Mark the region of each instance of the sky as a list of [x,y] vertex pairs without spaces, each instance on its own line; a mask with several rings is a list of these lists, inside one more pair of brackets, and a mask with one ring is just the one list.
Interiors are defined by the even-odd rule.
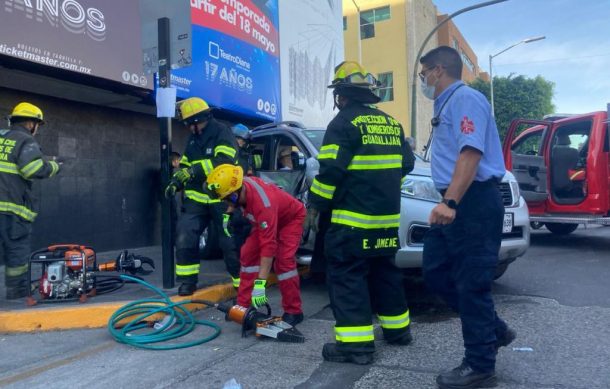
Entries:
[[[544,40],[519,45],[493,58],[493,76],[524,75],[532,78],[540,75],[555,84],[553,103],[558,113],[582,113],[604,110],[610,101],[610,0],[509,0],[505,2],[478,9],[456,16],[453,20],[478,57],[479,68],[489,73],[489,57],[518,42],[530,37],[545,36]],[[450,14],[463,8],[485,2],[485,0],[432,0],[441,14]]]

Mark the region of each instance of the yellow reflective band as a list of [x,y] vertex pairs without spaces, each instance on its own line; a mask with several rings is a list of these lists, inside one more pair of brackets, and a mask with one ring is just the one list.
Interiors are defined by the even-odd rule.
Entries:
[[336,159],[339,151],[339,145],[333,144],[328,144],[330,145],[325,145],[321,147],[320,152],[317,156],[318,160],[323,159]]
[[24,219],[24,220],[32,222],[38,214],[23,206],[8,202],[0,202],[0,212],[10,212]]
[[199,263],[194,265],[176,265],[176,274],[177,276],[181,276],[198,275],[200,267]]
[[368,325],[366,326],[342,327],[335,327],[336,340],[346,343],[359,342],[370,342],[374,341],[373,325]]
[[200,162],[203,168],[205,174],[208,175],[213,171],[214,167],[212,162],[210,159],[206,159],[201,161]]
[[180,164],[183,165],[187,166],[191,166],[191,164],[188,159],[185,155],[183,155],[180,160]]
[[351,162],[348,167],[348,170],[374,170],[381,169],[402,168],[402,157],[399,153],[395,155],[358,155],[354,156]]
[[254,164],[254,168],[259,169],[261,168],[262,164],[262,156],[260,155],[255,155],[253,156]]
[[212,203],[217,203],[221,201],[218,199],[213,199],[211,198],[206,194],[192,190],[187,190],[184,192],[186,197],[194,201],[201,203],[207,204]]
[[310,190],[311,192],[316,194],[322,197],[327,199],[332,200],[336,187],[334,186],[324,184],[317,180],[317,178],[314,178]]
[[50,163],[52,170],[50,176],[51,177],[52,177],[57,174],[57,173],[59,170],[59,164],[54,161],[50,161]]
[[20,175],[17,165],[13,163],[5,162],[0,162],[0,172]]
[[223,153],[227,155],[232,158],[235,158],[236,152],[237,151],[233,148],[228,146],[222,145],[218,145],[214,150],[214,156],[216,157],[219,153]]
[[343,210],[333,210],[331,220],[332,223],[345,225],[359,228],[368,229],[393,228],[399,228],[400,214],[384,215],[369,215]]
[[39,169],[43,167],[44,163],[42,159],[37,159],[29,163],[21,169],[21,174],[22,174],[24,178],[28,178],[35,174]]
[[11,277],[17,277],[22,275],[27,272],[29,267],[27,263],[25,265],[13,267],[6,267],[6,276]]
[[382,328],[389,329],[399,329],[407,327],[410,323],[409,309],[406,312],[400,315],[394,316],[386,316],[378,315],[379,320]]

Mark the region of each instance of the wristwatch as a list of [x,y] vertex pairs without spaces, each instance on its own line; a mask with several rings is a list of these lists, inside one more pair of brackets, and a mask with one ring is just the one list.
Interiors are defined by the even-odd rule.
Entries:
[[442,203],[446,204],[449,208],[454,210],[457,209],[457,205],[458,205],[456,201],[452,199],[448,199],[444,198],[442,199]]

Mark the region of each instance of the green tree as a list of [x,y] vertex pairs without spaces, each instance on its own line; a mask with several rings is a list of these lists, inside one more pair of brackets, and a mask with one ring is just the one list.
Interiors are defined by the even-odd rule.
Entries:
[[[554,93],[554,83],[545,79],[540,76],[533,78],[528,78],[522,75],[515,77],[512,74],[507,77],[494,77],[494,99],[496,123],[502,139],[503,139],[507,131],[512,120],[517,118],[540,119],[545,115],[554,113],[555,109],[552,100]],[[482,93],[490,100],[490,83],[479,78],[477,78],[469,85]]]

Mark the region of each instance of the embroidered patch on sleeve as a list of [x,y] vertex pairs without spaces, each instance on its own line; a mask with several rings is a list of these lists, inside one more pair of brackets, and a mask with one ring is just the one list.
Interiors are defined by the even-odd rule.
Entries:
[[264,221],[260,223],[260,228],[262,229],[266,229],[268,226],[267,222]]
[[461,122],[460,129],[462,133],[467,135],[471,134],[475,132],[475,129],[474,122],[471,120],[466,116],[464,116]]

